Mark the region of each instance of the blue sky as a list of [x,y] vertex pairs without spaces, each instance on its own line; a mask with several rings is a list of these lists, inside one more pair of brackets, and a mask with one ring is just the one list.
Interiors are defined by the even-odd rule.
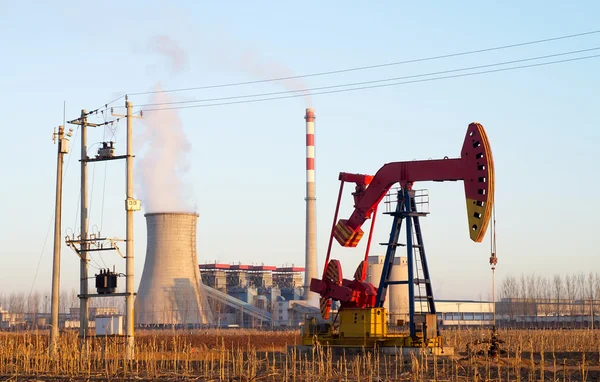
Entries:
[[[492,47],[599,29],[600,4],[592,1],[471,2],[418,4],[405,2],[341,3],[202,2],[106,1],[90,7],[84,2],[43,3],[30,1],[0,3],[2,132],[6,143],[0,153],[3,177],[0,189],[1,291],[49,291],[52,259],[52,237],[43,245],[53,213],[56,147],[50,140],[53,127],[62,123],[64,100],[68,119],[76,118],[81,109],[94,109],[124,93],[145,92],[159,86],[170,88],[201,86],[342,69]],[[339,171],[374,173],[386,162],[459,155],[467,125],[474,120],[485,125],[496,164],[497,191],[498,277],[527,273],[546,274],[599,271],[596,215],[600,212],[596,153],[600,143],[598,101],[600,58],[478,76],[311,97],[310,102],[316,113],[316,159],[319,268],[324,258],[337,194]],[[182,160],[187,168],[182,189],[198,212],[198,247],[200,262],[209,261],[301,265],[304,258],[304,111],[308,101],[302,97],[275,101],[182,110],[167,117],[181,122],[176,141],[190,144]],[[439,298],[484,298],[490,296],[489,235],[481,245],[469,241],[462,183],[417,184],[431,191],[430,216],[422,223],[434,287]],[[335,75],[302,79],[305,87],[314,87],[403,76],[498,62],[600,46],[600,33],[590,36],[454,58]],[[124,165],[111,162],[105,175],[104,163],[90,166],[94,186],[90,222],[109,236],[124,236]],[[77,223],[79,135],[65,173],[63,235]],[[279,82],[258,85],[169,94],[176,101],[288,90]],[[74,253],[63,245],[62,288],[71,289],[78,284],[78,262]],[[145,221],[141,211],[135,217],[137,281],[141,275],[145,250]],[[335,247],[332,256],[341,259],[345,274],[350,278],[364,250]],[[152,49],[155,39],[167,39],[180,48],[181,68],[173,70],[171,58]],[[124,270],[124,262],[115,254],[95,255],[91,267],[105,264]],[[379,216],[375,242],[385,242],[392,218]],[[124,123],[119,124],[115,134],[118,150],[125,149]],[[99,129],[89,132],[89,145],[102,140],[107,131]],[[351,214],[351,196],[346,193],[341,218]],[[131,96],[134,106],[150,102],[149,95]],[[149,121],[135,121],[136,134],[142,137]],[[136,195],[143,193],[138,177]],[[33,283],[41,253],[39,274]]]

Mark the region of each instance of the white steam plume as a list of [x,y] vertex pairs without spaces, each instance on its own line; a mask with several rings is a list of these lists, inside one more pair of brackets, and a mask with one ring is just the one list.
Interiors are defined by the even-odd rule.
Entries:
[[[227,37],[227,31],[220,31],[210,40],[200,41],[202,51],[206,53],[204,57],[204,62],[222,68],[226,68],[240,72],[244,72],[254,78],[262,80],[277,78],[292,77],[296,75],[293,70],[283,63],[265,55],[260,53],[258,49],[252,47],[247,44],[233,38]],[[311,107],[311,100],[306,84],[302,78],[292,78],[292,79],[270,82],[270,86],[280,86],[287,90],[300,91],[306,91],[304,98],[307,107]]]
[[[294,72],[289,68],[283,64],[270,59],[263,58],[254,50],[247,49],[239,56],[239,62],[242,68],[252,75],[262,79],[281,78],[291,77],[295,76]],[[279,84],[288,90],[298,91],[307,89],[307,86],[301,78],[292,78],[292,79],[277,81],[273,84]],[[308,91],[304,97],[307,107],[311,107],[311,100]]]
[[187,69],[187,61],[188,63],[187,55],[183,49],[174,41],[169,36],[162,35],[152,37],[149,41],[148,46],[151,51],[167,58],[171,60],[171,69],[174,74],[180,73]]
[[[191,142],[187,139],[179,113],[175,110],[165,110],[158,113],[148,113],[144,115],[141,128],[135,138],[136,152],[141,153],[138,157],[136,163],[136,179],[138,183],[142,202],[146,212],[193,212],[190,199],[192,195],[191,186],[184,178],[190,167],[190,162],[187,157],[191,150]],[[166,36],[156,36],[151,38],[148,46],[151,51],[169,59],[172,73],[179,73],[187,67],[187,59],[184,51],[173,40]],[[159,103],[169,102],[173,100],[165,93],[155,93],[150,96],[148,103]],[[156,84],[153,90],[158,91],[163,90],[160,84]]]

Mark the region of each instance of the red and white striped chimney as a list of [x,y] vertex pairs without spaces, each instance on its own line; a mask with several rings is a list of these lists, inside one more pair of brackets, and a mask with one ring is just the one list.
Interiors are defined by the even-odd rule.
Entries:
[[307,108],[305,116],[306,124],[306,221],[305,266],[304,291],[303,300],[313,300],[317,301],[318,296],[315,292],[310,292],[310,283],[312,278],[317,278],[317,262],[316,239],[316,211],[315,166],[315,116],[313,108]]

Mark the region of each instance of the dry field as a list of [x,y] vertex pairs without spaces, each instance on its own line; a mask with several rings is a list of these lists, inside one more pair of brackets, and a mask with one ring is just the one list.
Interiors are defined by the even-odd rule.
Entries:
[[128,363],[123,360],[124,340],[117,338],[91,340],[81,349],[76,332],[62,332],[58,352],[55,356],[48,355],[48,336],[46,332],[0,333],[0,380],[23,381],[98,381],[119,380],[142,381],[148,380],[189,381],[542,381],[600,381],[600,332],[587,330],[501,330],[500,335],[503,352],[499,360],[490,359],[484,350],[486,345],[467,346],[486,338],[490,332],[481,330],[444,331],[447,345],[456,347],[456,354],[452,357],[404,357],[371,353],[353,356],[337,356],[324,349],[316,348],[308,355],[286,350],[288,346],[299,342],[299,332],[276,332],[252,330],[137,332],[135,361]]

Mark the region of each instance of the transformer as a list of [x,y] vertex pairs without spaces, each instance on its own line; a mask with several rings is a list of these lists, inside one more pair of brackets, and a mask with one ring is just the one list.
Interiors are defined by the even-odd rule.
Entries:
[[113,272],[108,269],[102,269],[99,274],[95,274],[95,284],[99,295],[100,294],[110,294],[115,293],[117,286],[117,279],[119,275]]

